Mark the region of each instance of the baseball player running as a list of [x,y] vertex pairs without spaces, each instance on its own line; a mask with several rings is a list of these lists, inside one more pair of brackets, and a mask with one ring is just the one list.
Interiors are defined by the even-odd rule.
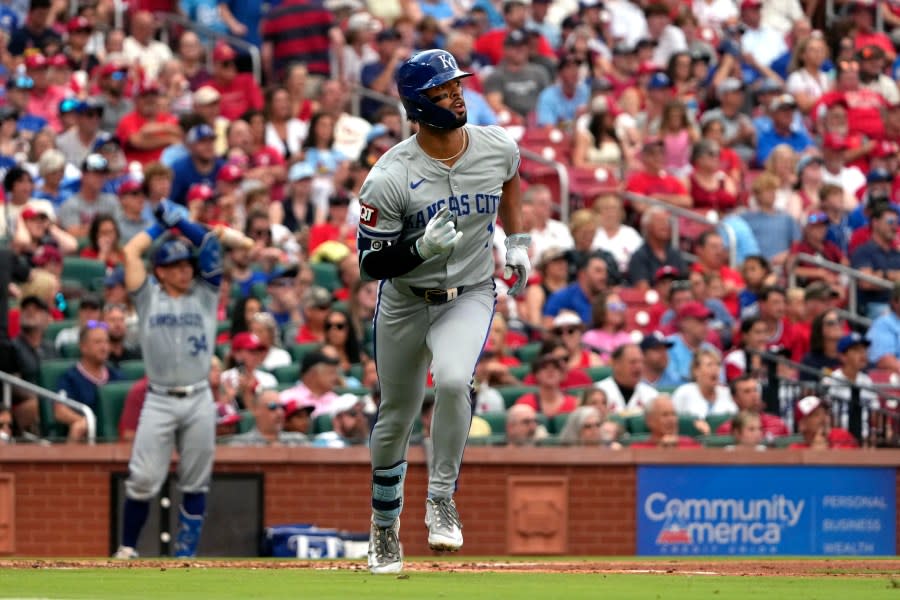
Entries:
[[[131,239],[124,248],[125,285],[133,298],[138,312],[141,343],[149,384],[132,449],[123,515],[123,537],[115,558],[135,558],[138,537],[148,514],[150,500],[156,496],[167,474],[173,448],[177,446],[179,454],[178,478],[183,497],[179,512],[179,528],[175,542],[175,557],[195,556],[203,521],[214,454],[216,413],[208,378],[216,331],[216,309],[222,270],[221,246],[216,234],[187,219],[185,210],[164,200],[156,211],[158,221]],[[165,240],[152,255],[153,279],[148,276],[141,256],[166,230],[176,227],[198,250],[195,260],[188,245],[180,239]]]
[[419,133],[395,146],[378,160],[362,187],[358,243],[362,276],[381,281],[375,320],[375,356],[383,396],[370,442],[372,463],[372,517],[368,562],[372,573],[396,573],[402,569],[399,528],[409,438],[424,397],[427,369],[431,364],[436,398],[432,429],[434,460],[429,480],[425,522],[431,549],[455,551],[463,545],[462,526],[453,498],[472,415],[470,382],[489,329],[495,303],[492,250],[498,212],[508,235],[506,259],[508,273],[519,277],[510,292],[514,295],[524,287],[530,267],[527,251],[530,236],[520,233],[519,151],[516,144],[501,127],[469,127],[460,79],[472,75],[459,69],[453,55],[440,49],[416,53],[400,67],[395,78],[409,119],[419,123]]

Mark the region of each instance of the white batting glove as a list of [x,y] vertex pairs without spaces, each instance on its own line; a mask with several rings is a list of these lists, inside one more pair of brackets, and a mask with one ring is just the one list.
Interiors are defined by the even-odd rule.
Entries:
[[528,248],[531,242],[531,238],[529,234],[520,234],[509,235],[504,242],[507,249],[506,258],[506,264],[504,272],[504,277],[508,279],[514,274],[518,276],[515,282],[509,290],[508,295],[514,297],[521,293],[525,287],[531,270],[531,265],[528,253]]
[[463,236],[463,232],[457,232],[455,219],[446,206],[433,216],[426,226],[425,233],[415,243],[416,250],[421,257],[426,260],[434,256],[451,251]]

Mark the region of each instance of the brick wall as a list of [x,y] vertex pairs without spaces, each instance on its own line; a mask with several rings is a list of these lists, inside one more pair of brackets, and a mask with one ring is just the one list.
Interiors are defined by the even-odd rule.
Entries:
[[[512,476],[566,477],[568,481],[568,553],[580,555],[629,555],[635,552],[635,467],[638,461],[658,463],[699,464],[721,461],[723,453],[712,450],[685,451],[676,455],[651,451],[640,454],[585,452],[574,455],[567,449],[526,450],[475,448],[468,450],[456,496],[465,527],[466,555],[501,555],[507,553],[507,477]],[[64,447],[39,448],[22,446],[5,449],[0,457],[0,472],[15,475],[16,554],[26,556],[103,556],[108,552],[110,513],[110,473],[125,471],[129,452],[128,446]],[[311,522],[357,531],[367,530],[369,514],[369,458],[366,449],[337,450],[317,449],[242,449],[222,448],[217,455],[217,473],[265,473],[265,523]],[[426,479],[421,451],[411,451],[402,539],[409,555],[428,555],[423,526]],[[763,455],[728,455],[731,463],[762,464],[828,464],[828,454],[770,453]],[[835,455],[834,464],[900,465],[900,450]],[[900,476],[896,494],[900,500]]]

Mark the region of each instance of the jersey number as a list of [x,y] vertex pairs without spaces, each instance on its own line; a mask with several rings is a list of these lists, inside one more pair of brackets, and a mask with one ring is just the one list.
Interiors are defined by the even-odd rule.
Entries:
[[195,336],[189,336],[188,341],[192,347],[190,351],[190,356],[196,356],[202,352],[208,352],[208,346],[206,338],[207,336],[203,335],[199,337]]
[[488,223],[487,228],[488,234],[488,241],[486,242],[484,247],[486,248],[492,243],[494,230],[494,224],[492,223]]

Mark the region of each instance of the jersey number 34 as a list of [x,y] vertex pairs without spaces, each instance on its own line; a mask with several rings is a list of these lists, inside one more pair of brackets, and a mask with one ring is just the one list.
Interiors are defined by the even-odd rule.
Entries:
[[207,336],[203,335],[199,337],[195,336],[191,336],[188,338],[188,342],[191,346],[190,355],[192,356],[196,356],[202,352],[208,352],[208,346],[206,337]]

